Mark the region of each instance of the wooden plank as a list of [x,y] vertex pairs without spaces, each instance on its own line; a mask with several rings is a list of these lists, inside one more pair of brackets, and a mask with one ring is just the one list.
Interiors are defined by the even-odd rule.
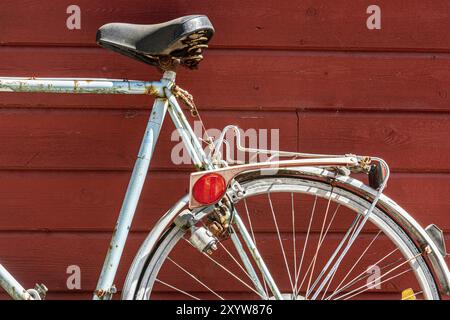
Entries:
[[[0,175],[2,183],[0,185],[0,230],[95,230],[112,231],[115,224],[130,176],[130,172],[48,172],[44,171],[16,172],[2,171]],[[147,179],[133,225],[133,230],[146,231],[150,229],[165,212],[179,199],[188,192],[189,177],[188,173],[164,173],[154,172]]]
[[[0,147],[2,151],[0,155],[0,169],[69,169],[130,170],[134,163],[149,115],[148,111],[135,111],[119,110],[113,111],[91,110],[42,110],[15,109],[0,111]],[[218,136],[225,125],[236,124],[249,135],[254,134],[257,142],[254,146],[266,149],[268,147],[295,150],[297,142],[297,118],[294,112],[267,113],[237,112],[205,112],[203,119],[208,129],[209,134]],[[161,134],[157,147],[152,168],[168,168],[176,170],[192,168],[186,151],[181,149],[181,141],[167,115],[166,123]],[[197,120],[193,125],[198,134],[205,136],[200,124]]]
[[432,223],[436,224],[446,232],[450,232],[450,223],[449,219],[450,205],[450,201],[447,196],[450,192],[450,177],[446,174],[409,174],[399,173],[392,176],[385,193],[389,196],[408,212],[424,227]]
[[362,155],[378,156],[384,158],[390,165],[393,170],[405,172],[406,171],[450,172],[450,145],[446,142],[450,133],[450,119],[447,114],[426,114],[388,113],[365,113],[359,112],[351,113],[343,112],[331,113],[299,112],[299,150],[306,152],[341,154],[352,153]]
[[[0,230],[6,231],[35,230],[58,230],[111,231],[115,223],[129,178],[130,172],[90,172],[6,171],[1,171],[0,176]],[[425,227],[429,224],[435,223],[446,232],[450,232],[448,217],[450,210],[450,201],[447,196],[450,191],[450,175],[416,174],[393,174],[386,193],[398,203]],[[188,173],[152,172],[147,181],[133,225],[133,231],[147,231],[156,223],[157,219],[188,191]],[[269,209],[267,201],[256,207],[254,199],[248,203],[249,213],[261,216],[264,209],[266,219],[253,219],[254,229],[260,231],[273,230],[272,217],[266,215]],[[296,196],[297,231],[306,232],[308,217],[302,216],[312,208],[306,205],[307,196]],[[278,224],[283,231],[289,232],[291,227],[291,215],[283,213],[278,200],[284,199],[273,199],[278,214]],[[348,226],[346,219],[342,219],[341,210],[333,225],[333,230],[341,230]],[[320,230],[318,215],[326,212],[317,210],[314,230]],[[289,213],[291,203],[284,198],[285,210]],[[246,210],[239,205],[242,215],[246,218]]]
[[[106,233],[23,233],[19,234],[13,233],[2,233],[0,237],[0,255],[2,263],[24,287],[33,287],[36,282],[45,283],[51,291],[68,291],[66,283],[68,275],[67,267],[73,265],[79,266],[81,270],[81,290],[93,291],[102,266],[102,261],[106,255],[111,235]],[[144,238],[145,234],[131,234],[119,269],[118,282],[121,289],[126,272],[139,245]]]
[[[0,42],[10,44],[41,44],[94,45],[96,29],[105,23],[116,21],[138,23],[157,23],[188,14],[199,13],[208,15],[215,26],[216,32],[212,45],[219,47],[274,48],[306,49],[367,50],[414,50],[449,51],[450,37],[446,31],[450,25],[446,12],[450,10],[450,4],[444,0],[434,0],[431,5],[418,0],[410,0],[407,6],[400,2],[381,0],[376,3],[381,8],[382,30],[369,30],[366,25],[366,21],[369,16],[366,12],[369,2],[361,0],[354,1],[340,0],[331,2],[327,1],[308,0],[299,2],[294,0],[284,1],[266,0],[262,6],[258,0],[243,1],[204,1],[188,2],[180,0],[168,2],[161,0],[155,0],[150,4],[144,0],[136,0],[124,2],[119,0],[98,1],[78,0],[76,4],[81,7],[81,30],[69,30],[66,26],[66,8],[74,3],[67,0],[57,1],[21,1],[3,0],[0,24],[2,32]],[[227,13],[226,19],[223,14],[225,9]]]
[[[66,283],[68,275],[66,271],[68,266],[73,265],[79,266],[81,270],[81,290],[86,291],[93,290],[106,252],[110,235],[106,233],[1,233],[0,240],[0,254],[2,262],[19,281],[25,286],[30,287],[37,281],[45,283],[51,291],[68,291]],[[179,263],[197,274],[203,274],[202,279],[215,286],[219,286],[223,291],[237,292],[246,289],[239,282],[233,283],[229,281],[229,277],[217,277],[221,269],[195,251],[188,255],[185,246],[191,246],[183,241],[184,245],[179,247],[183,254],[178,255],[178,248],[172,257]],[[284,280],[285,269],[277,240],[276,234],[257,235],[259,247],[265,258],[268,265],[272,266],[273,273],[282,285],[287,284],[287,276]],[[364,256],[359,265],[354,271],[354,276],[358,275],[367,266],[381,258],[383,252],[387,253],[391,245],[386,238],[380,238],[369,249],[371,253]],[[142,241],[144,234],[138,234],[132,233],[122,262],[120,266],[116,284],[121,290],[126,271],[138,245]],[[329,235],[324,243],[317,261],[317,273],[341,237],[336,235]],[[168,273],[162,273],[160,277],[169,277],[172,284],[178,283],[188,285],[189,277],[169,263],[166,269]],[[242,272],[232,259],[223,250],[219,250],[214,257],[238,276],[244,276]],[[360,255],[369,242],[373,239],[373,235],[362,235],[352,248],[353,257]],[[288,259],[292,259],[292,240],[284,237],[283,241]],[[348,270],[355,262],[349,258],[343,260],[341,270]],[[381,288],[379,292],[398,292],[398,287],[390,285],[386,285]],[[305,257],[305,269],[315,251],[309,249]],[[401,287],[414,285],[406,278],[398,283]],[[311,235],[309,245],[313,247],[318,239],[318,235]],[[225,245],[232,254],[236,255],[228,241]],[[304,238],[299,237],[297,243],[302,247]],[[399,257],[395,253],[392,257],[394,262]],[[211,267],[205,268],[210,263]],[[195,288],[192,283],[190,287]]]
[[[240,50],[211,50],[205,54],[205,60],[198,71],[192,72],[181,69],[178,83],[194,94],[199,108],[240,109],[258,110],[265,109],[362,109],[366,110],[449,111],[450,73],[450,57],[446,54],[405,54],[335,53]],[[160,76],[155,70],[125,57],[101,49],[79,48],[22,48],[6,47],[0,49],[0,70],[0,76],[81,77],[100,77],[157,80]],[[148,108],[152,101],[150,97],[88,95],[22,94],[0,93],[0,107],[43,107]]]

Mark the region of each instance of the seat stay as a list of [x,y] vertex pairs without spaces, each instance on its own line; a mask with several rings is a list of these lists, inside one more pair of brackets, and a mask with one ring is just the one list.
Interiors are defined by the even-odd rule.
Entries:
[[165,93],[169,104],[168,111],[177,130],[181,138],[193,164],[198,170],[212,170],[215,168],[206,153],[205,153],[199,140],[185,116],[175,96],[167,89],[165,89]]

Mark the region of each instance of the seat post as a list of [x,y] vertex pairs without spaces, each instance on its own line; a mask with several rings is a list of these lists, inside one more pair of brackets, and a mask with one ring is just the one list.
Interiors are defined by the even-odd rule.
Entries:
[[172,81],[170,82],[175,82],[176,78],[176,72],[173,70],[166,70],[163,75],[162,78],[163,80]]

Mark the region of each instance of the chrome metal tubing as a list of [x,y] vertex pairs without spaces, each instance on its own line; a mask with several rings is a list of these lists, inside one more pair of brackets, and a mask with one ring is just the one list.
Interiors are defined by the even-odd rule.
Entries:
[[117,270],[131,225],[139,200],[148,170],[149,166],[167,109],[168,101],[164,98],[157,98],[154,104],[151,114],[137,158],[122,206],[108,251],[94,295],[94,299],[100,299],[104,300],[112,298],[112,294],[111,290]]
[[238,213],[235,209],[233,218],[236,226],[249,250],[256,264],[260,270],[274,296],[278,300],[283,300],[283,297],[278,288],[269,270],[252,239]]
[[165,83],[161,82],[150,82],[131,80],[124,80],[102,79],[93,78],[89,79],[73,78],[30,78],[0,77],[0,92],[29,92],[52,93],[70,93],[74,94],[79,93],[106,94],[146,94],[161,97],[165,96],[163,90]]
[[28,293],[8,271],[0,264],[0,287],[2,287],[13,299],[18,300],[33,300],[32,296]]

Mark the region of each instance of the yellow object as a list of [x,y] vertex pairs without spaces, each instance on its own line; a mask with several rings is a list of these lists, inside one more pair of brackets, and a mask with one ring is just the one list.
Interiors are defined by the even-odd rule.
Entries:
[[402,300],[416,300],[416,297],[414,292],[412,288],[409,288],[402,291]]

